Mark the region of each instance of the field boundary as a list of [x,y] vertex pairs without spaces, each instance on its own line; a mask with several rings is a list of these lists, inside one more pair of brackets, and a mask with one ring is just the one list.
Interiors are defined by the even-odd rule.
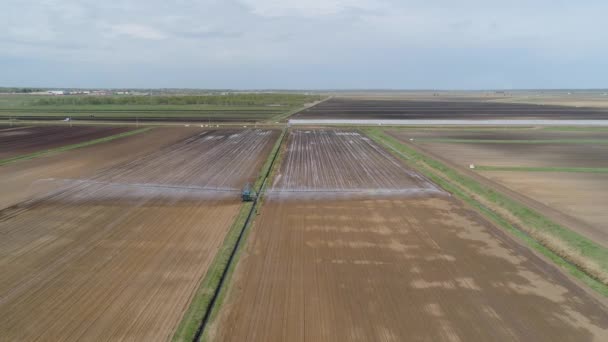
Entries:
[[275,122],[279,122],[288,118],[302,111],[307,109],[312,108],[330,99],[332,97],[328,97],[315,102],[311,104],[305,104],[301,106],[291,110],[287,112],[281,113],[274,116],[267,120],[268,121]]
[[197,341],[201,339],[210,320],[223,301],[222,290],[224,284],[230,280],[232,270],[238,259],[238,252],[242,243],[247,237],[246,233],[255,215],[262,192],[276,159],[286,133],[285,128],[278,138],[263,166],[253,188],[259,193],[254,202],[245,202],[242,206],[226,236],[222,245],[214,258],[199,287],[196,291],[184,315],[173,336],[171,341]]
[[[211,326],[215,321],[220,310],[224,300],[230,289],[230,281],[232,278],[233,273],[238,264],[244,244],[241,244],[236,250],[234,261],[229,266],[228,271],[226,276],[227,280],[226,285],[219,289],[217,304],[210,310],[210,317],[207,326]],[[267,177],[263,184],[263,188],[260,190],[259,203],[255,208],[256,217],[257,216],[261,207],[263,206],[264,200],[263,194],[268,185],[268,180],[272,180],[284,156],[283,141],[281,139],[281,144],[277,146],[278,148],[275,153],[273,162],[270,169]],[[246,241],[251,231],[250,227],[252,226],[254,219],[244,228],[244,233],[242,241]],[[203,342],[208,340],[209,336],[209,330],[205,329],[200,337],[196,342]],[[284,130],[284,136],[287,136],[287,130]]]
[[603,296],[608,297],[608,281],[606,273],[608,272],[608,250],[579,234],[553,222],[536,212],[503,194],[480,184],[476,181],[446,166],[442,163],[384,133],[377,128],[363,130],[367,135],[383,146],[387,147],[391,152],[398,151],[405,153],[411,158],[406,160],[413,167],[481,213],[491,221],[509,232],[534,250],[540,253]]
[[0,166],[20,161],[28,160],[47,155],[55,154],[75,149],[89,146],[110,141],[117,139],[134,135],[153,129],[154,128],[148,127],[126,132],[117,134],[106,137],[101,138],[83,142],[70,145],[63,146],[51,149],[36,152],[24,155],[21,155],[1,160],[0,161]]

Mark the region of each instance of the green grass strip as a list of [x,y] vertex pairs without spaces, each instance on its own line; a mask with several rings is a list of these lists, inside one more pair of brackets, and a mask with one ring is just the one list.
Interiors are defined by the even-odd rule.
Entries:
[[480,171],[509,171],[532,172],[561,172],[584,173],[595,173],[599,174],[608,173],[608,168],[599,168],[577,167],[536,167],[514,166],[481,166],[475,165],[475,170]]
[[[463,175],[441,163],[387,135],[379,128],[364,129],[364,132],[377,142],[393,151],[397,151],[408,156],[407,162],[434,182],[481,212],[494,222],[522,240],[529,246],[546,256],[558,265],[599,293],[608,297],[608,287],[603,283],[554,252],[511,224],[505,219],[483,205],[459,188],[456,184],[479,196],[507,210],[530,228],[545,232],[561,241],[584,257],[598,264],[603,271],[608,271],[608,249],[601,246],[581,235],[551,221],[540,214],[505,195],[483,185],[471,178]],[[440,172],[449,179],[445,179],[436,174],[435,170]],[[402,155],[394,154],[402,159]]]
[[[235,270],[241,255],[243,248],[239,248],[236,252],[232,263],[229,267],[225,284],[229,285],[221,289],[215,305],[212,309],[211,315],[208,324],[211,328],[220,311],[222,305],[228,293],[234,271]],[[283,135],[287,134],[285,129],[282,135],[279,139],[271,156],[278,152],[278,154],[267,179],[267,182],[263,184],[264,188],[259,190],[262,195],[269,183],[272,184],[272,181],[281,163],[284,154],[280,147],[283,140]],[[241,241],[246,242],[251,231],[248,227],[252,226],[255,219],[252,219],[247,227],[244,227],[245,231]],[[202,342],[209,340],[209,331],[205,329],[199,341]],[[257,203],[256,209],[256,215],[260,214],[258,213],[263,204],[263,196]],[[241,247],[245,246],[244,242]]]
[[515,139],[511,140],[489,139],[475,139],[429,138],[416,138],[415,141],[429,143],[456,143],[479,144],[608,144],[608,139],[550,139],[528,140],[523,140]]
[[22,155],[0,160],[0,166],[20,161],[28,160],[47,155],[59,153],[75,149],[89,146],[110,141],[117,139],[134,135],[135,135],[149,130],[153,128],[143,128],[139,129],[114,135],[84,142],[60,147],[36,152],[30,154]]
[[[285,134],[286,134],[286,130],[283,130],[281,134],[278,138],[262,168],[259,176],[254,185],[256,192],[260,193],[262,189],[261,188],[263,184],[264,180],[264,176],[268,173],[269,169],[272,165],[274,155],[278,153]],[[276,164],[278,160],[275,160],[275,166]]]
[[[241,232],[247,228],[245,224],[250,212],[256,209],[253,202],[244,202],[239,212],[229,230],[209,269],[204,277],[174,335],[172,341],[189,342],[193,341],[204,317],[208,310],[214,310],[209,323],[213,320],[215,313],[223,302],[224,294],[222,290],[217,298],[214,307],[210,308],[211,301],[220,283],[222,275],[229,264],[230,256],[234,250]],[[277,140],[272,150],[264,164],[259,174],[254,186],[259,195],[266,175],[271,167],[273,158],[279,149],[285,130],[284,130]],[[229,284],[233,270],[231,266],[225,280],[225,284]],[[237,250],[233,260],[232,265],[238,263],[239,250]],[[246,242],[247,234],[247,230],[241,239]]]
[[253,206],[253,202],[245,202],[242,206],[227,234],[224,240],[202,282],[195,294],[172,339],[173,341],[188,342],[193,341],[205,314],[209,308],[210,302],[220,282],[221,277],[228,264],[230,256],[248,216]]
[[305,104],[301,106],[299,106],[288,111],[274,116],[269,119],[268,120],[268,121],[273,122],[279,122],[288,118],[295,114],[308,108],[311,108],[323,102],[329,98],[324,98],[319,101],[319,102],[312,106],[306,106],[309,104]]
[[267,119],[268,122],[279,122],[305,109],[307,107],[303,106],[298,106],[300,107],[292,108],[284,112],[282,112]]
[[603,126],[599,127],[587,126],[546,126],[548,127],[543,127],[542,130],[549,131],[602,131],[608,131],[608,127]]

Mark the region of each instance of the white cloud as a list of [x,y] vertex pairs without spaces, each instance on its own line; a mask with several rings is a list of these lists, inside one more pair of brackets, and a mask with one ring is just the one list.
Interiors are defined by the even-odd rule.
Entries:
[[[489,65],[509,65],[515,58],[522,68],[534,69],[540,61],[562,66],[568,63],[593,66],[597,70],[608,70],[603,56],[608,55],[608,25],[604,19],[608,3],[598,0],[577,2],[556,0],[461,0],[273,0],[179,0],[173,3],[162,0],[3,0],[0,15],[0,60],[26,60],[32,58],[48,64],[56,63],[93,69],[138,66],[160,70],[198,70],[205,68],[224,70],[222,77],[246,83],[253,79],[247,73],[265,75],[257,82],[263,82],[265,77],[298,81],[299,77],[288,76],[291,71],[312,78],[316,69],[342,70],[341,78],[346,79],[381,67],[392,68],[395,72],[378,71],[368,78],[377,81],[368,87],[398,79],[399,72],[435,69],[439,62],[481,60]],[[340,79],[326,72],[316,75],[320,87]],[[471,79],[486,80],[488,73],[481,67],[471,70]],[[161,81],[173,77],[179,87],[179,74],[156,72]],[[200,86],[213,86],[214,82],[205,77],[195,77],[210,82]],[[12,68],[8,65],[0,64],[0,72]]]
[[133,38],[149,40],[162,40],[167,38],[167,35],[161,31],[152,27],[143,25],[135,24],[120,24],[111,26],[111,31],[116,34],[129,36]]
[[253,13],[262,16],[271,17],[294,16],[312,17],[338,14],[345,11],[352,10],[371,10],[378,7],[381,1],[367,0],[311,0],[307,1],[297,0],[241,0],[245,5],[251,9]]

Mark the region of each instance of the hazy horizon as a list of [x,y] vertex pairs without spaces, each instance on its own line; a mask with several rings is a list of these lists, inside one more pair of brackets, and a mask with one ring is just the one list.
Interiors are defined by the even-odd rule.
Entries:
[[533,90],[606,89],[608,76],[607,54],[608,26],[604,17],[608,10],[608,3],[596,0],[576,2],[540,0],[533,2],[518,0],[509,2],[470,0],[455,3],[450,1],[340,0],[315,1],[277,0],[184,0],[173,2],[131,0],[99,2],[88,0],[69,0],[23,1],[9,0],[4,3],[0,18],[0,86],[13,87],[78,88],[136,88],[320,90],[391,90],[402,91],[425,90]]
[[4,85],[0,84],[0,90],[3,88],[18,88],[25,89],[30,88],[34,89],[57,90],[67,90],[71,89],[88,90],[149,90],[160,91],[164,90],[177,91],[181,90],[186,91],[219,92],[223,91],[230,92],[328,92],[326,93],[337,92],[354,93],[358,92],[381,93],[405,93],[426,92],[449,93],[466,93],[489,92],[510,92],[514,93],[521,92],[604,92],[608,91],[608,88],[548,88],[526,89],[521,88],[509,89],[425,89],[392,89],[372,88],[368,89],[360,88],[324,89],[320,88],[310,89],[286,88],[190,88],[168,87],[148,87],[144,88],[130,87],[83,87],[61,86],[41,86],[19,85]]

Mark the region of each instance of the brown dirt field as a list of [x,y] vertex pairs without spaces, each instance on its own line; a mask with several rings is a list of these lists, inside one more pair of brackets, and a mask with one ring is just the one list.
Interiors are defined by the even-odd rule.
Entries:
[[[589,293],[558,270],[446,193],[420,196],[399,195],[337,200],[321,196],[312,201],[299,198],[268,198],[256,219],[219,315],[208,332],[210,339],[220,341],[575,341],[601,341],[608,338],[608,310],[605,301]],[[312,187],[322,192],[325,185],[347,184],[354,175],[365,174],[366,166],[387,152],[380,149],[352,156],[347,151],[338,137],[324,145],[320,142],[327,137],[319,134],[299,143],[292,135],[281,166],[282,174],[293,169],[317,166],[316,172],[304,172],[287,184],[280,178],[276,184],[296,189],[309,184],[314,179],[325,179],[337,169],[345,170],[344,177]],[[386,172],[384,184],[401,184],[409,180],[414,171],[388,173],[395,165],[378,163]],[[343,165],[341,158],[357,158],[357,163]]]
[[[87,179],[67,182],[63,188],[39,199],[27,201],[0,211],[0,274],[0,336],[12,341],[50,340],[54,341],[113,340],[162,341],[171,337],[240,207],[238,188],[246,181],[254,179],[278,133],[258,130],[206,131],[130,162],[108,168]],[[215,188],[238,189],[233,192],[214,192]]]
[[72,127],[64,126],[38,126],[34,127],[27,127],[10,130],[6,130],[0,131],[0,160],[21,155],[49,149],[78,143],[88,141],[129,131],[134,129],[125,127],[77,126]]
[[220,314],[210,332],[211,340],[224,341],[605,341],[608,337],[608,310],[605,306],[556,269],[452,198],[433,198],[309,201],[300,202],[272,200],[266,202],[253,228]]
[[[556,222],[588,237],[603,245],[608,246],[608,229],[605,212],[607,175],[601,174],[553,172],[534,172],[512,171],[507,172],[491,171],[486,172],[468,169],[470,164],[490,166],[559,167],[608,167],[608,145],[580,144],[499,144],[429,143],[414,141],[415,147],[485,184],[498,190],[534,209]],[[388,133],[401,141],[412,144],[409,140],[410,134],[403,131],[391,131]],[[561,137],[564,132],[558,132]]]
[[408,168],[400,161],[359,132],[339,130],[290,130],[288,137],[286,154],[278,174],[274,180],[271,192],[334,192],[338,193],[355,191],[362,192],[385,192],[389,191],[404,192],[435,192],[439,191],[437,187],[425,178]]
[[404,142],[409,142],[409,138],[414,138],[414,143],[427,151],[442,156],[455,164],[467,167],[471,164],[490,166],[560,167],[608,167],[608,144],[565,144],[555,143],[519,144],[497,143],[452,143],[415,141],[416,138],[467,139],[527,140],[552,139],[608,139],[608,132],[545,132],[533,130],[527,130],[518,132],[510,131],[493,131],[489,132],[427,131],[389,130],[388,134]]
[[608,213],[606,205],[608,201],[608,174],[581,174],[550,172],[505,172],[493,171],[491,172],[480,172],[481,175],[510,189],[572,217],[585,223],[587,225],[576,225],[584,228],[583,233],[597,242],[608,246]]
[[608,108],[601,108],[583,107],[579,108],[568,106],[489,102],[493,98],[475,97],[457,99],[453,98],[431,99],[422,97],[405,99],[357,98],[336,97],[312,107],[297,113],[291,118],[298,119],[573,119],[577,120],[602,119],[608,118]]
[[536,128],[523,128],[511,129],[507,128],[497,129],[482,129],[478,130],[472,129],[455,129],[446,128],[442,129],[422,128],[420,129],[395,129],[386,131],[393,136],[403,138],[459,139],[498,140],[549,140],[572,139],[608,139],[608,131],[587,131],[583,130],[579,131],[559,131],[543,130]]
[[534,167],[579,167],[602,168],[608,167],[608,144],[591,145],[585,144],[505,144],[431,143],[413,142],[427,151],[443,156],[455,164],[466,167],[471,164],[489,166],[511,166]]
[[607,92],[596,92],[588,94],[572,94],[568,95],[563,93],[547,95],[543,94],[536,94],[533,96],[528,95],[526,96],[515,96],[512,98],[504,98],[491,100],[495,102],[512,103],[523,103],[534,104],[579,107],[587,107],[608,108],[608,97]]
[[156,128],[152,130],[134,135],[57,154],[0,166],[0,187],[2,191],[0,198],[0,209],[20,202],[35,196],[45,194],[57,188],[60,184],[43,180],[51,178],[62,179],[87,178],[92,176],[102,169],[132,160],[140,156],[154,152],[163,147],[177,142],[202,131],[198,129],[172,128]]

